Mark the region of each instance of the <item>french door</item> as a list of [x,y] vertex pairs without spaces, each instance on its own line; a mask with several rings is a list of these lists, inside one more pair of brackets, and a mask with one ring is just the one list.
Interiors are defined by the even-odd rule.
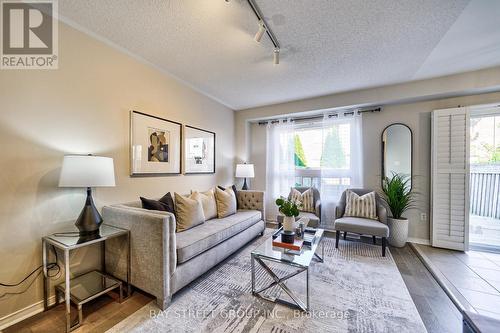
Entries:
[[458,108],[435,110],[432,114],[432,154],[431,161],[432,169],[431,180],[432,184],[431,197],[431,236],[432,246],[464,251],[468,251],[469,241],[469,173],[469,108]]

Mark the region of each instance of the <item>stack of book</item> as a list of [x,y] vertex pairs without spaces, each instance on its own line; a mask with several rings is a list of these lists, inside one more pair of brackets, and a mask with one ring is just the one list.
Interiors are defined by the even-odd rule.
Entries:
[[281,237],[281,233],[275,238],[273,238],[273,240],[272,245],[278,247],[288,249],[288,250],[299,251],[301,250],[304,243],[305,242],[301,239],[295,238],[294,243],[288,243],[282,242]]

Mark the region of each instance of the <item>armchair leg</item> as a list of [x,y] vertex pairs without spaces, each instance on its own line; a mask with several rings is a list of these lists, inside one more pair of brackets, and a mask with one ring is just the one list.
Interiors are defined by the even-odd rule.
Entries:
[[386,238],[384,237],[382,237],[382,256],[385,257],[386,249]]
[[372,236],[373,240],[373,244],[376,245],[376,236]]
[[338,248],[339,241],[340,237],[340,231],[337,230],[336,233],[336,244],[335,242],[336,246],[334,247]]
[[347,232],[344,232],[343,239],[346,240],[347,234]]

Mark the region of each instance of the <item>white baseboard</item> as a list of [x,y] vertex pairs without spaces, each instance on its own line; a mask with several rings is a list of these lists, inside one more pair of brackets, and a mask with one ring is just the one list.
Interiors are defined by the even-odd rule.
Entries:
[[430,241],[429,239],[417,238],[409,237],[408,240],[408,242],[413,243],[425,245],[430,245]]
[[[35,315],[44,311],[43,300],[26,307],[22,309],[16,311],[1,318],[0,319],[0,331],[23,320]],[[51,296],[49,299],[49,305],[55,304],[55,296]]]

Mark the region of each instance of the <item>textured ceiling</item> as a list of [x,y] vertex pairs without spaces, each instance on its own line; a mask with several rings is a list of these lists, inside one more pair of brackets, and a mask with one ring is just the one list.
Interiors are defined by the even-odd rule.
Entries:
[[256,0],[282,46],[280,64],[276,66],[272,63],[272,44],[266,36],[259,45],[252,40],[258,26],[256,18],[245,0],[176,0],[167,1],[155,0],[59,0],[59,12],[68,23],[81,27],[123,48],[162,69],[233,109],[239,109],[370,87],[378,86],[493,66],[500,64],[499,0],[293,0]]

